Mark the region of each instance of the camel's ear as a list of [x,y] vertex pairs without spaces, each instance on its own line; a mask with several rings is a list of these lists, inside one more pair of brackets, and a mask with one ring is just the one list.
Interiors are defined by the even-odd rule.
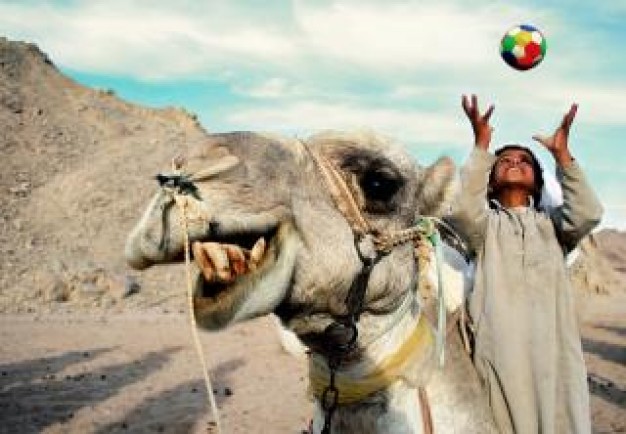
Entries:
[[416,214],[424,216],[435,216],[440,217],[448,213],[457,185],[455,174],[455,163],[448,157],[441,157],[432,165],[420,171],[418,175],[418,185],[416,195],[416,201],[417,207]]

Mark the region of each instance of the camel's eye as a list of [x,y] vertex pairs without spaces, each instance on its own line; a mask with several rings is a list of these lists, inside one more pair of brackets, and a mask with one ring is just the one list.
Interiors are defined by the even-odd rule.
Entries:
[[367,170],[361,177],[360,184],[367,201],[379,202],[389,202],[402,186],[402,179],[393,171],[387,168],[380,167]]

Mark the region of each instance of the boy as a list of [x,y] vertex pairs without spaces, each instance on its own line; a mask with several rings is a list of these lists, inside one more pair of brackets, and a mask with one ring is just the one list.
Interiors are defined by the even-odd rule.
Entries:
[[496,424],[502,433],[591,433],[589,403],[586,373],[574,305],[574,296],[568,278],[564,257],[601,220],[602,208],[569,151],[568,134],[577,109],[574,104],[551,137],[534,136],[554,157],[557,167],[557,175],[563,191],[563,205],[547,213],[538,207],[543,179],[540,165],[531,151],[519,145],[505,147],[494,154],[488,153],[492,132],[489,120],[494,108],[492,104],[483,115],[479,110],[476,96],[472,94],[471,101],[463,95],[462,106],[473,127],[475,146],[462,172],[462,190],[449,221],[467,240],[476,257],[476,271],[474,288],[468,302],[469,315],[474,333],[474,363],[488,394]]

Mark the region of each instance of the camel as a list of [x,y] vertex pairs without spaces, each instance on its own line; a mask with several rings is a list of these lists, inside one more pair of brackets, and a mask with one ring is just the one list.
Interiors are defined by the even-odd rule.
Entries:
[[[453,162],[445,156],[427,168],[416,163],[398,142],[374,133],[325,131],[304,139],[250,132],[210,134],[202,144],[188,151],[184,165],[174,173],[158,175],[161,186],[128,238],[125,253],[129,265],[140,270],[156,264],[179,262],[185,257],[185,231],[197,273],[192,306],[198,327],[217,331],[238,322],[273,313],[308,349],[310,391],[316,403],[310,430],[315,433],[486,433],[495,432],[489,410],[470,360],[454,327],[448,326],[444,368],[439,367],[434,318],[426,314],[428,304],[423,287],[432,279],[433,250],[423,238],[404,236],[422,216],[442,216],[454,192],[455,170]],[[450,289],[444,294],[447,311],[457,310],[463,299],[463,271],[458,262],[443,275]],[[380,252],[381,234],[399,234]],[[453,249],[444,246],[444,255],[449,258]]]

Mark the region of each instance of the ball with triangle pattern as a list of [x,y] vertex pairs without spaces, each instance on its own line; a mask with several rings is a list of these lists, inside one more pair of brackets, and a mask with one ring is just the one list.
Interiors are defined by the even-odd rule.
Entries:
[[506,32],[501,41],[500,48],[502,58],[508,65],[515,69],[522,71],[528,70],[538,65],[545,58],[547,46],[547,41],[541,31],[532,25],[522,24],[513,27]]

